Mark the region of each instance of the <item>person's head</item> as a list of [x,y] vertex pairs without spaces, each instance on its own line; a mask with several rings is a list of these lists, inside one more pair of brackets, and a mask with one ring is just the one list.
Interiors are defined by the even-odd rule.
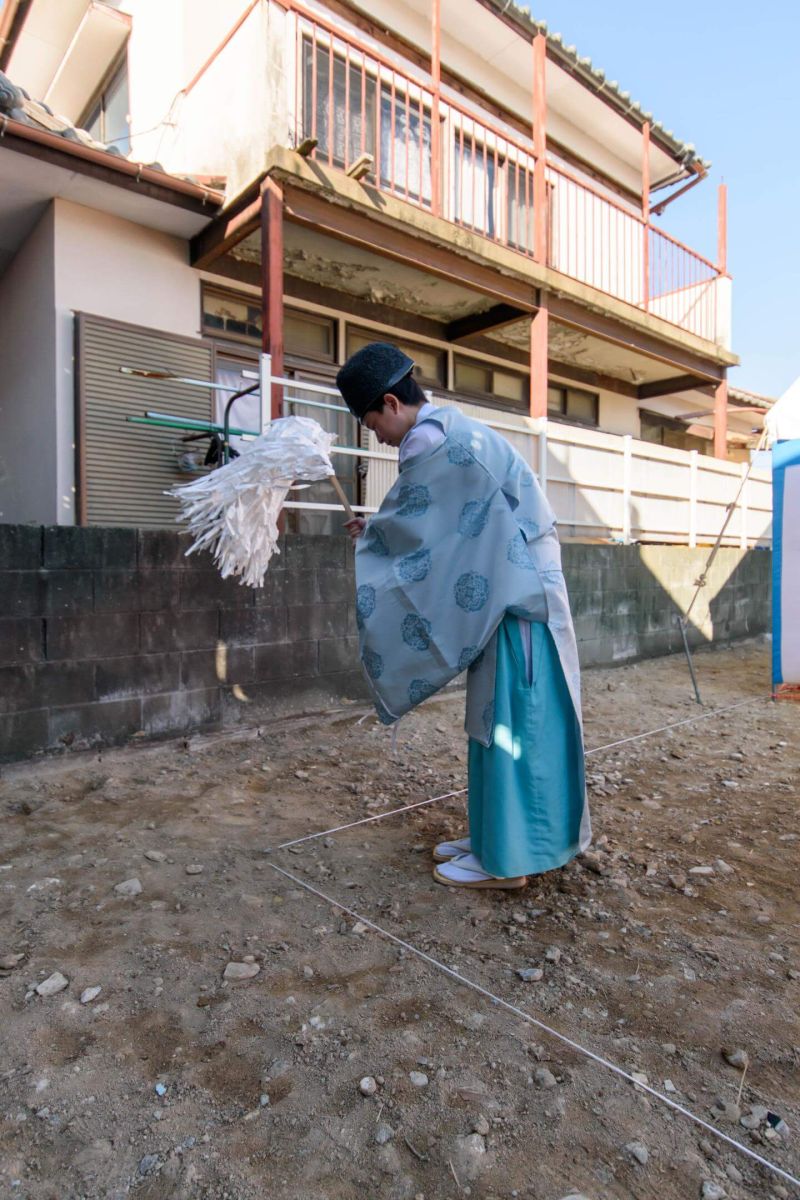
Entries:
[[415,422],[419,406],[425,402],[425,395],[412,375],[414,361],[392,344],[375,342],[362,348],[349,358],[337,375],[337,385],[351,412],[364,426],[372,431],[381,443],[397,446]]

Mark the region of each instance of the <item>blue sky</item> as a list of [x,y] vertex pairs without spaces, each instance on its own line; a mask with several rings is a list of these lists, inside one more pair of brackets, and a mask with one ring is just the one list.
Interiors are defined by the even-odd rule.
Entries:
[[710,177],[666,210],[660,222],[665,229],[710,258],[716,259],[716,188],[721,179],[728,184],[728,268],[733,277],[733,347],[742,362],[730,375],[732,384],[777,397],[800,373],[800,337],[798,333],[800,298],[800,109],[797,54],[800,43],[800,4],[795,0],[770,0],[753,6],[737,0],[673,0],[666,6],[612,0],[533,0],[524,6],[604,71],[682,140],[694,143],[701,157],[712,162]]

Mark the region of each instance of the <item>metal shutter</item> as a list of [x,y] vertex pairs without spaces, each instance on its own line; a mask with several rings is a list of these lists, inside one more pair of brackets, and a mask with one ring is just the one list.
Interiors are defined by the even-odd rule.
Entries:
[[126,417],[152,410],[198,419],[211,420],[211,393],[202,388],[176,383],[125,377],[118,372],[121,366],[163,369],[188,378],[207,381],[212,378],[212,347],[206,342],[121,323],[80,312],[76,314],[78,490],[79,518],[82,524],[147,527],[174,526],[178,504],[162,493],[169,487],[192,477],[177,471],[177,453],[181,444],[182,431],[129,424]]

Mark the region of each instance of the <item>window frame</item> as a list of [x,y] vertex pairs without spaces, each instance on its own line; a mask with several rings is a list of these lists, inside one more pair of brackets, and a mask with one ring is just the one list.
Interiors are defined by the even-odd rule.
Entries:
[[[130,90],[130,80],[128,58],[128,47],[127,42],[117,56],[93,93],[89,102],[84,108],[75,126],[88,132],[87,126],[96,109],[100,106],[101,130],[104,136],[105,132],[103,128],[105,114],[104,97],[123,70],[128,79],[128,86]],[[128,131],[127,138],[128,146],[125,156],[130,153],[131,149],[130,143],[131,137],[130,121],[128,121]],[[123,139],[118,139],[110,143],[103,136],[96,139],[106,144],[112,144],[118,146]]]
[[[551,389],[562,391],[564,400],[564,407],[560,413],[552,411],[548,402],[547,418],[556,422],[578,426],[584,428],[600,429],[600,394],[596,392],[557,381],[548,380],[548,393]],[[575,416],[570,416],[567,409],[569,392],[574,392],[593,400],[595,412],[595,417],[592,422]]]
[[[502,411],[528,414],[530,407],[530,375],[513,363],[501,366],[494,362],[455,353],[453,357],[453,394],[468,401],[473,400]],[[495,372],[520,378],[524,383],[522,400],[518,402],[493,392],[467,388],[459,384],[457,374],[459,363],[476,365],[490,372],[493,386]]]

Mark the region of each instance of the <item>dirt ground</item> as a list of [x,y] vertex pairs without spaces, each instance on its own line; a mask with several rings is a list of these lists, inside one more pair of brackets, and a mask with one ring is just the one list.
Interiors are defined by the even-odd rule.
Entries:
[[[5,1197],[274,1198],[278,1200],[410,1200],[610,1198],[785,1197],[797,1194],[789,1185],[633,1085],[444,974],[273,869],[273,863],[619,1066],[645,1075],[652,1085],[795,1176],[800,1175],[800,986],[797,789],[800,749],[797,704],[768,701],[768,644],[755,642],[696,658],[706,710],[750,700],[730,713],[591,755],[588,766],[596,842],[590,854],[511,893],[446,891],[431,880],[430,846],[464,830],[463,795],[266,855],[266,848],[465,786],[463,699],[457,695],[431,700],[401,723],[397,745],[360,705],[278,722],[247,734],[80,753],[5,768],[0,779],[4,842],[0,857],[0,1194]],[[584,675],[588,748],[697,715],[682,657]],[[69,982],[49,997],[34,990],[57,971]],[[240,982],[222,979],[232,961],[254,975]],[[721,1049],[748,1054],[744,1068],[726,1062]],[[140,893],[120,896],[114,887],[136,878]],[[780,1133],[765,1119],[766,1109],[786,1121]]]

